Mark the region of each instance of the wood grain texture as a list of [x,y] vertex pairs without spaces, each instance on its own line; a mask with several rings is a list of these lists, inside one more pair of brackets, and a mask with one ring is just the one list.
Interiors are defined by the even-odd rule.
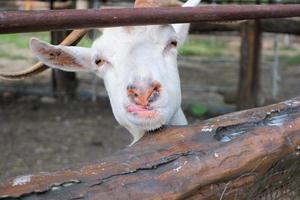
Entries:
[[[148,135],[133,146],[125,149],[101,161],[52,173],[42,173],[14,178],[0,184],[0,199],[49,200],[68,200],[83,199],[96,200],[103,199],[107,200],[126,199],[138,200],[149,199],[169,199],[221,199],[231,199],[235,195],[242,192],[245,187],[255,182],[257,178],[264,174],[279,160],[285,156],[297,151],[300,145],[300,97],[288,101],[273,105],[225,115],[205,121],[199,124],[182,127],[169,127],[157,133]],[[226,183],[231,182],[230,186]]]
[[241,30],[241,40],[240,63],[240,71],[238,89],[237,107],[239,111],[240,110],[256,107],[259,105],[259,93],[261,89],[261,69],[260,60],[262,44],[262,37],[261,26],[260,21],[256,20],[252,20],[254,21],[249,21],[243,24]]

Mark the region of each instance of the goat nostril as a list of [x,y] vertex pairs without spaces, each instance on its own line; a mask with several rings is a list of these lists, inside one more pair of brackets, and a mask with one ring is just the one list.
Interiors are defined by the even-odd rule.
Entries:
[[160,93],[159,89],[154,88],[153,92],[152,93],[149,97],[148,99],[149,103],[151,103],[157,100],[160,94]]
[[160,95],[161,89],[161,84],[159,82],[155,81],[156,82],[152,82],[151,87],[152,87],[150,95],[148,98],[148,102],[151,103],[152,103],[157,100]]
[[137,92],[135,90],[129,89],[131,90],[127,90],[127,95],[131,97],[135,97],[134,98],[139,96]]
[[127,88],[127,90],[132,90],[136,88],[134,85],[128,85]]
[[153,84],[152,82],[153,91],[155,91],[160,92],[161,88],[161,84],[158,82],[154,82]]
[[137,85],[135,84],[131,84],[127,86],[127,94],[131,101],[137,105],[148,106],[159,98],[161,91],[161,84],[157,82],[152,82],[147,84],[142,82]]
[[138,96],[137,91],[135,86],[131,84],[132,85],[128,85],[126,89],[127,89],[127,95],[133,97],[137,97]]
[[158,95],[157,92],[153,92],[155,93],[152,93],[148,100],[150,104],[151,103],[153,102],[157,99]]

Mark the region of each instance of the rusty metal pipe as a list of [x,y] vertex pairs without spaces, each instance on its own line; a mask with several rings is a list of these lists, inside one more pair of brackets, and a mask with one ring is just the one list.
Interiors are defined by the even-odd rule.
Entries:
[[217,5],[213,5],[211,6],[204,6],[193,8],[141,8],[137,9],[131,8],[117,9],[89,10],[65,10],[43,11],[4,11],[0,12],[0,33],[34,32],[35,31],[46,31],[102,27],[110,27],[123,26],[164,24],[209,21],[241,20],[250,19],[274,18],[293,17],[300,17],[300,5]]

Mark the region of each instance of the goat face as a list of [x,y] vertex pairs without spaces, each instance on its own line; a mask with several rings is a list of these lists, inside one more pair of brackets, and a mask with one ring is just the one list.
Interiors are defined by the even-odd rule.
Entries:
[[172,26],[146,26],[142,27],[116,28],[105,30],[102,37],[96,40],[92,48],[92,54],[93,66],[97,75],[104,79],[105,86],[108,92],[112,108],[115,116],[119,123],[131,130],[147,131],[156,129],[169,122],[179,108],[181,101],[181,97],[180,84],[177,67],[177,47],[178,39],[175,31]]
[[[146,131],[155,130],[166,124],[182,125],[187,123],[180,107],[181,101],[181,94],[180,83],[177,66],[177,47],[185,41],[189,26],[188,24],[178,24],[176,25],[145,26],[135,27],[112,28],[104,29],[102,36],[95,41],[91,48],[58,46],[54,46],[36,39],[31,39],[31,49],[41,61],[53,68],[57,68],[66,71],[88,71],[93,72],[103,79],[109,96],[114,115],[118,122],[129,130],[134,138],[134,142],[141,138]],[[190,0],[184,5],[189,6],[196,6],[200,0]]]

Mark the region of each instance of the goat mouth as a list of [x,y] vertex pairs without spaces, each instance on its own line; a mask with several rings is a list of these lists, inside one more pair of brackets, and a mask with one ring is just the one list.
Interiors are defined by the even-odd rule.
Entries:
[[136,116],[140,118],[154,118],[158,115],[158,111],[154,110],[153,108],[147,107],[136,105],[131,105],[127,107],[127,112],[132,114],[132,115]]

